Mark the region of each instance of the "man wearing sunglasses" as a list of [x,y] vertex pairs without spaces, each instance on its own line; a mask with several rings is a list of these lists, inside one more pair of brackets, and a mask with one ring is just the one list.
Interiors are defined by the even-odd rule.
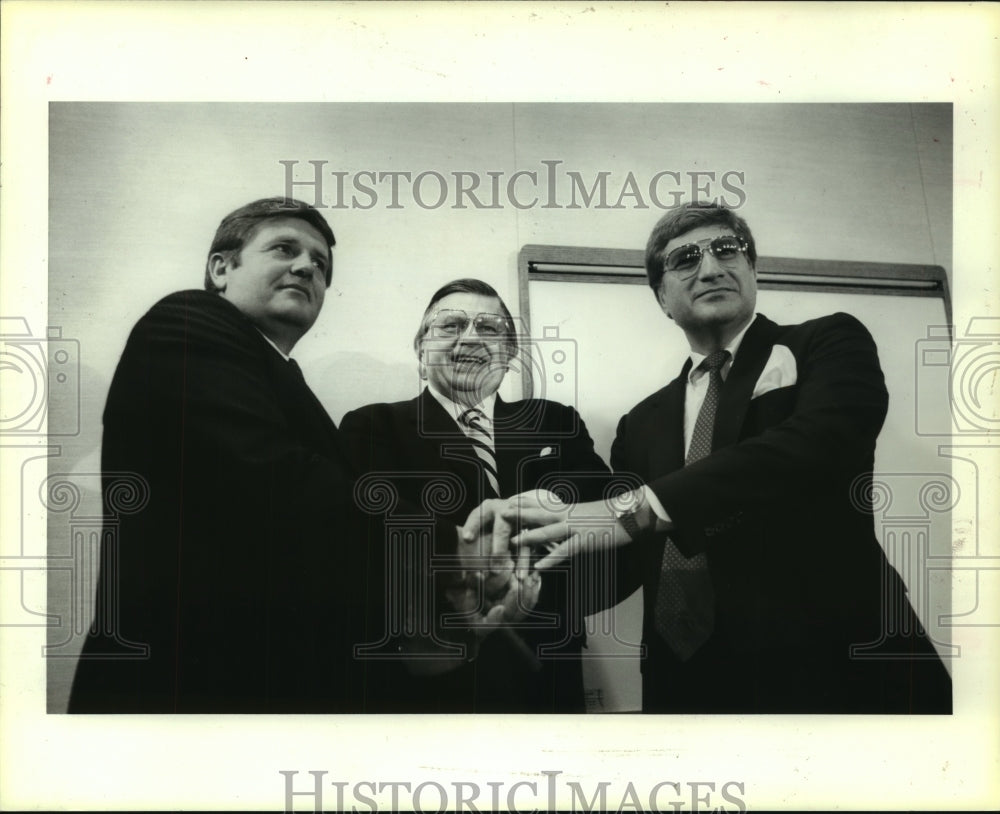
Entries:
[[[579,416],[573,408],[541,399],[505,402],[497,392],[510,365],[517,360],[518,338],[510,312],[496,291],[480,279],[459,279],[445,285],[432,295],[414,339],[421,377],[428,383],[418,398],[398,403],[368,405],[345,415],[340,425],[361,470],[386,474],[403,497],[417,504],[426,485],[437,478],[453,484],[450,516],[460,525],[482,501],[541,487],[568,491],[582,499],[597,499],[609,474]],[[583,589],[569,580],[580,568],[559,568],[543,575],[539,593],[523,601],[519,619],[482,639],[477,655],[460,665],[427,658],[427,676],[397,666],[394,699],[396,711],[469,713],[534,712],[584,712],[581,648],[584,643],[583,613]],[[493,578],[502,580],[515,564],[510,561]]]
[[[951,709],[951,680],[909,606],[901,579],[886,559],[875,535],[869,488],[876,441],[886,414],[888,398],[873,339],[857,320],[843,312],[795,325],[780,325],[756,313],[755,241],[744,219],[722,206],[689,204],[670,212],[657,223],[648,241],[645,261],[649,285],[666,316],[683,330],[692,353],[676,379],[635,406],[620,421],[612,450],[612,468],[636,475],[645,485],[612,506],[598,503],[551,509],[529,494],[518,499],[505,517],[534,528],[514,537],[515,545],[565,541],[537,566],[543,570],[562,557],[589,546],[620,547],[640,564],[644,597],[643,711],[685,713],[948,713]],[[871,657],[877,643],[893,654],[910,652],[911,658]],[[611,513],[619,519],[613,533],[602,532]]]

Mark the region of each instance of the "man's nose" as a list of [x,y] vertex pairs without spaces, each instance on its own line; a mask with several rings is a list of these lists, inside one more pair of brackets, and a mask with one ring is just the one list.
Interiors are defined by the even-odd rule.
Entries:
[[697,271],[697,279],[710,279],[720,275],[722,271],[721,267],[712,253],[706,249],[704,249]]
[[484,339],[477,328],[475,318],[470,318],[468,323],[463,329],[456,340],[456,344],[470,344],[483,345],[488,344],[488,339]]
[[291,272],[297,276],[302,277],[312,277],[316,270],[311,257],[308,252],[302,252],[293,259],[291,268]]

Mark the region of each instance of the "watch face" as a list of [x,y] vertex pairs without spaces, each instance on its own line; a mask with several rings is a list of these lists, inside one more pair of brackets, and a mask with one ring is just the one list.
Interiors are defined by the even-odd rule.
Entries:
[[631,539],[635,541],[641,532],[636,517],[635,512],[631,510],[625,510],[616,514],[616,518],[628,534]]

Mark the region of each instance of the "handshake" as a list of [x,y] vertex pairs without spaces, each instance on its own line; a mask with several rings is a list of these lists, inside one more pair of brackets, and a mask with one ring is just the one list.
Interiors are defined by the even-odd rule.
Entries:
[[[401,645],[411,672],[422,676],[445,673],[474,658],[482,641],[493,633],[506,639],[534,670],[540,669],[539,659],[517,631],[519,624],[527,621],[539,600],[544,571],[581,554],[605,552],[630,542],[633,538],[618,521],[622,511],[633,512],[641,528],[661,528],[639,489],[612,498],[588,503],[567,504],[551,491],[535,490],[506,499],[489,499],[473,510],[462,527],[458,528],[457,551],[463,575],[444,584],[444,595],[452,609],[448,616],[462,616],[465,633],[456,640],[443,629],[430,636],[409,636]],[[445,640],[466,645],[462,655],[450,655],[452,647]]]
[[[459,611],[480,616],[473,624],[484,636],[498,626],[523,620],[535,608],[541,588],[541,572],[578,554],[612,549],[630,542],[632,538],[617,519],[623,511],[635,512],[640,523],[651,528],[655,525],[655,516],[645,503],[641,490],[626,492],[613,499],[576,504],[565,504],[554,492],[536,489],[507,499],[487,500],[472,512],[459,532],[458,552],[466,574],[462,586],[448,591],[448,598]],[[533,550],[543,554],[534,563]]]
[[486,501],[474,510],[459,533],[458,552],[463,569],[463,578],[460,584],[446,590],[446,595],[453,608],[471,616],[473,627],[482,638],[501,625],[517,623],[527,617],[537,604],[542,582],[540,572],[531,566],[532,550],[530,545],[515,546],[511,543],[515,527],[510,516],[510,501],[496,499]]

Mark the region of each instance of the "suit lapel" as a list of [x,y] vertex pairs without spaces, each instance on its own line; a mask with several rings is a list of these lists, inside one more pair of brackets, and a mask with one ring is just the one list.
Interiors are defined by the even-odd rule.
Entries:
[[302,418],[302,426],[298,428],[301,438],[308,439],[309,445],[316,445],[343,464],[348,472],[354,472],[354,467],[346,450],[342,444],[339,431],[322,404],[308,385],[297,365],[282,358],[268,344],[263,352],[268,354],[267,358],[276,378],[279,396],[290,405],[291,410]]
[[[525,436],[525,426],[532,426],[532,420],[538,417],[533,408],[541,402],[519,402],[517,407],[506,403],[497,395],[494,406],[493,427],[493,437],[499,484],[503,495],[515,494],[519,489],[520,466],[526,457],[532,455],[535,433]],[[537,451],[542,451],[540,445]]]
[[[508,436],[512,435],[516,436],[521,428],[519,419],[524,417],[518,413],[524,413],[524,409],[518,410],[514,409],[512,405],[507,404],[498,394],[495,399],[493,421],[493,431],[494,445],[498,453],[505,442],[509,441]],[[520,404],[527,404],[526,401]]]
[[413,403],[415,409],[411,417],[414,431],[411,437],[417,438],[421,449],[416,456],[417,460],[425,461],[428,467],[439,467],[443,464],[449,471],[461,479],[471,491],[469,496],[473,506],[479,503],[479,490],[480,468],[468,437],[464,434],[453,418],[426,387]]
[[416,410],[413,416],[413,420],[420,437],[436,441],[453,442],[465,437],[455,421],[426,387],[414,402]]
[[270,371],[275,387],[276,398],[283,408],[300,420],[295,421],[300,436],[308,447],[318,447],[339,462],[349,474],[355,471],[351,458],[341,440],[339,431],[327,411],[306,382],[298,366],[285,359],[270,343],[248,317],[226,300],[217,297],[212,303],[225,303],[223,310],[246,337],[250,347],[256,346],[258,352]]
[[736,443],[739,439],[754,388],[769,357],[777,331],[778,326],[763,316],[758,316],[745,335],[721,391],[712,435],[712,449],[716,450]]
[[681,468],[684,463],[684,407],[687,376],[691,365],[690,358],[685,363],[679,376],[661,391],[652,413],[654,425],[648,429],[649,457],[650,471],[647,477],[654,477]]

